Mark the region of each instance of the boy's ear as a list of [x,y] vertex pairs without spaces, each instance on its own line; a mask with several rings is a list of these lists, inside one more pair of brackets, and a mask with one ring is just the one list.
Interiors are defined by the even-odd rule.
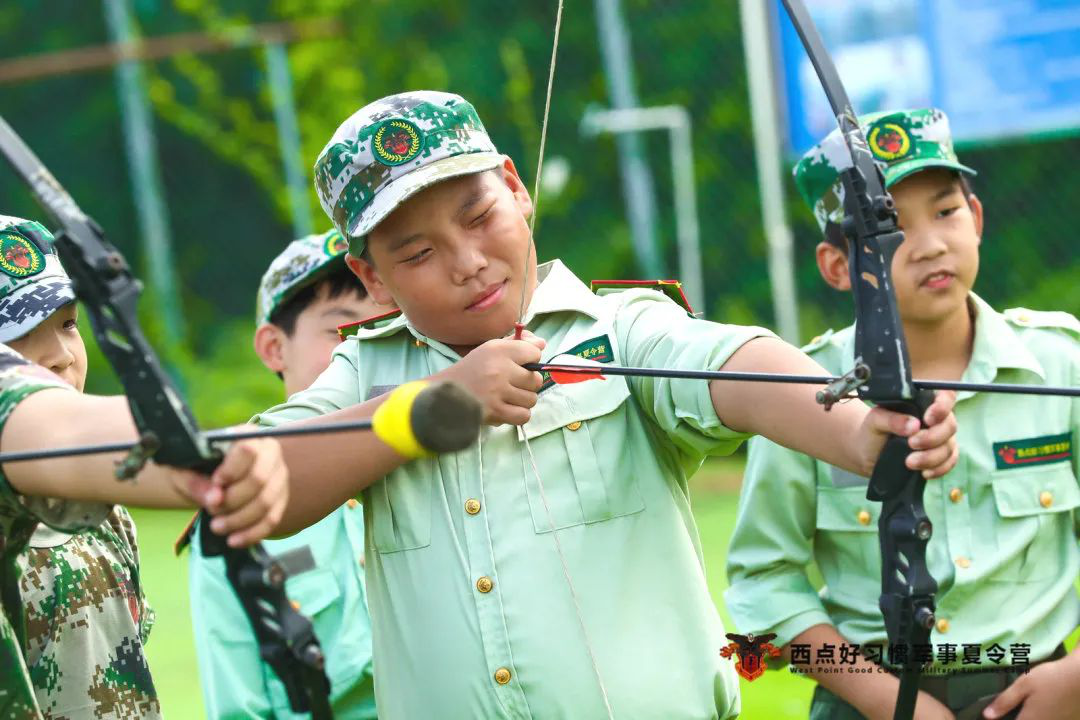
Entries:
[[507,155],[503,158],[502,173],[502,179],[513,195],[516,203],[525,218],[529,218],[533,211],[533,204],[527,188],[521,178],[511,157]]
[[361,282],[367,291],[369,297],[378,305],[386,305],[393,306],[395,301],[393,297],[381,279],[377,270],[373,264],[367,261],[346,253],[345,260],[348,267]]
[[264,323],[257,328],[254,337],[254,350],[264,365],[273,372],[281,373],[285,370],[284,351],[284,344],[287,340],[285,332],[279,327],[270,323]]
[[970,193],[967,199],[974,221],[976,234],[980,241],[983,235],[984,227],[984,215],[982,203],[974,193]]
[[848,261],[847,255],[835,245],[826,241],[821,241],[816,248],[816,259],[820,274],[829,286],[840,291],[847,291],[851,289]]

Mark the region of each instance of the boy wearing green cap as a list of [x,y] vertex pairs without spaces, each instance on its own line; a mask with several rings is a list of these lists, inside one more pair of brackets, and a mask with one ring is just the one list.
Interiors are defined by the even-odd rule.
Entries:
[[[851,403],[824,414],[809,387],[611,377],[572,384],[554,384],[521,366],[569,353],[594,364],[821,373],[820,367],[764,330],[698,321],[660,293],[638,289],[596,297],[558,260],[536,267],[528,221],[533,205],[511,159],[497,152],[472,106],[456,94],[411,91],[373,102],[343,123],[316,162],[316,184],[324,208],[351,243],[347,262],[379,303],[396,302],[403,315],[378,327],[362,328],[337,349],[327,371],[307,390],[257,417],[264,424],[368,417],[390,387],[421,378],[457,379],[483,401],[487,424],[476,446],[453,455],[411,460],[371,439],[282,444],[299,487],[318,482],[323,493],[293,493],[284,527],[306,523],[353,493],[363,493],[379,714],[394,718],[728,718],[738,713],[738,686],[731,660],[720,657],[725,635],[704,579],[699,539],[689,507],[687,480],[707,454],[726,454],[758,430],[859,472],[870,472],[888,428],[914,439],[909,465],[934,474],[951,468],[953,420],[947,395],[928,412],[929,428],[918,432],[907,419]],[[518,320],[529,329],[521,339],[508,338]]]
[[[961,393],[956,404],[962,458],[949,474],[926,485],[924,506],[935,529],[927,551],[928,568],[938,584],[936,625],[931,636],[934,664],[922,682],[917,717],[974,717],[997,695],[985,717],[1001,717],[1023,702],[1020,718],[1080,717],[1080,654],[1065,655],[1061,643],[1076,628],[1080,604],[1074,584],[1080,567],[1074,514],[1080,503],[1077,481],[1080,406],[1070,398]],[[1000,314],[973,293],[983,229],[983,208],[967,182],[974,171],[960,163],[954,151],[946,115],[937,109],[876,113],[860,120],[896,204],[905,238],[892,263],[892,277],[915,376],[980,382],[1076,384],[1080,377],[1080,323],[1068,313],[1010,310]],[[729,588],[724,598],[740,632],[776,632],[775,645],[801,646],[815,654],[824,645],[888,646],[886,631],[878,605],[881,569],[877,530],[879,504],[866,501],[866,475],[852,473],[762,439],[752,440],[735,533],[728,557]],[[836,132],[806,154],[795,168],[795,181],[826,235],[816,250],[820,273],[831,288],[850,290],[838,174],[830,159],[845,150]],[[818,681],[811,713],[812,718],[891,717],[899,681],[890,674],[814,674]],[[818,336],[805,350],[829,371],[840,372],[852,363],[854,327]],[[810,583],[805,567],[814,560],[825,581],[819,594]],[[1003,670],[1044,661],[1025,676]],[[848,653],[852,663],[870,665],[857,653]]]
[[[311,619],[326,656],[326,671],[330,680],[332,707],[337,720],[368,720],[376,717],[372,674],[371,627],[364,587],[364,529],[362,511],[355,500],[350,500],[323,519],[289,538],[264,542],[264,547],[284,564],[290,575],[285,588],[290,599]],[[342,260],[348,245],[336,230],[294,241],[274,259],[261,281],[257,299],[255,349],[265,366],[282,377],[286,398],[306,388],[324,371],[339,340],[337,327],[379,314],[379,309]],[[214,718],[300,718],[291,710],[285,687],[260,657],[258,642],[234,593],[230,592],[222,559],[202,557],[198,543],[193,543],[189,569],[189,590],[206,714]]]
[[[251,528],[230,540],[252,542],[267,534],[284,507],[284,468],[274,440],[236,443],[211,483],[195,474],[149,464],[132,484],[115,481],[115,454],[7,464],[0,481],[0,717],[122,720],[160,717],[161,711],[143,650],[154,619],[140,583],[135,528],[129,513],[115,502],[161,507],[189,507],[196,501],[211,507],[213,513],[246,511]],[[37,223],[0,215],[0,344],[0,450],[7,452],[115,441],[137,437],[126,400],[82,395],[87,366],[71,282],[52,248],[52,235]]]

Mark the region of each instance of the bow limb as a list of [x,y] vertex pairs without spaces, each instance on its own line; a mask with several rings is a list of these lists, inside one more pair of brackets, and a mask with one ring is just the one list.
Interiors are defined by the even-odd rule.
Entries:
[[[843,394],[855,389],[863,399],[921,419],[934,397],[929,390],[917,388],[912,381],[908,352],[890,275],[893,256],[903,239],[892,199],[885,188],[883,175],[873,159],[839,75],[802,0],[782,0],[822,84],[850,156],[850,165],[840,170],[843,193],[843,229],[851,245],[848,253],[856,316],[855,362],[863,377],[851,379],[835,388]],[[890,437],[873,471],[866,497],[883,503],[878,527],[882,564],[882,590],[879,601],[891,645],[904,653],[899,691],[893,718],[908,720],[913,717],[918,691],[918,679],[923,660],[915,651],[928,646],[933,625],[937,584],[927,568],[926,549],[933,530],[922,503],[925,481],[921,474],[907,469],[904,462],[909,450],[904,438]]]
[[[141,438],[117,468],[118,479],[133,478],[147,460],[210,473],[222,460],[198,430],[193,416],[142,333],[136,315],[136,302],[142,286],[133,276],[124,257],[106,240],[100,227],[86,215],[11,127],[0,117],[0,151],[28,187],[50,220],[57,226],[56,248],[90,317],[95,337],[120,380]],[[330,686],[323,669],[323,655],[309,620],[291,607],[284,590],[285,571],[259,544],[243,550],[228,547],[222,538],[210,532],[208,519],[203,512],[201,538],[204,555],[223,555],[227,576],[243,606],[259,642],[261,655],[284,682],[294,711],[311,711],[314,719],[332,718],[328,698]]]

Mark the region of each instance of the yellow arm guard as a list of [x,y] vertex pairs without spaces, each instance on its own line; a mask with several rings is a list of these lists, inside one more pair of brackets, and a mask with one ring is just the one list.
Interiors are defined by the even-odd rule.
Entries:
[[401,385],[391,392],[388,398],[381,404],[372,417],[372,428],[377,437],[399,454],[410,459],[428,457],[433,454],[421,445],[412,429],[411,414],[414,402],[418,394],[430,384],[424,381],[414,381]]

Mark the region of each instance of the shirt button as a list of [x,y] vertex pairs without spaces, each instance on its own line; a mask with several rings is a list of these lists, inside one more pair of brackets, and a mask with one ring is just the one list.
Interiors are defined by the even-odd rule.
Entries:
[[567,429],[571,431],[575,431],[581,428],[583,422],[579,421],[573,421],[566,426]]
[[293,609],[293,610],[298,611],[301,609],[301,605],[298,601],[294,600],[290,600],[290,604]]
[[963,493],[961,489],[957,487],[953,487],[949,492],[949,496],[950,500],[954,503],[958,503],[963,497]]
[[497,683],[501,685],[505,685],[509,683],[511,679],[511,671],[504,667],[499,667],[494,674],[494,678]]
[[415,338],[414,343],[417,348],[421,348],[425,346],[425,343],[421,340],[419,338]]
[[871,520],[871,516],[869,512],[865,510],[860,510],[857,516],[858,522],[863,525],[869,525]]
[[466,500],[464,507],[466,512],[471,515],[475,515],[479,513],[481,509],[481,505],[480,501],[474,498],[469,498],[471,499]]
[[360,554],[358,561],[359,566],[364,568],[365,564],[365,558],[363,554]]
[[355,498],[350,498],[346,504],[349,509],[354,509],[360,504]]
[[1045,508],[1049,508],[1053,503],[1053,496],[1051,492],[1047,491],[1042,491],[1039,496],[1039,501],[1041,505]]
[[959,556],[955,561],[957,566],[965,569],[970,567],[971,563],[970,559],[965,556]]
[[936,624],[936,628],[938,632],[943,634],[948,632],[950,626],[948,619],[942,618],[937,620]]
[[491,591],[493,587],[493,582],[488,576],[482,576],[477,580],[476,585],[478,591],[482,593],[487,593]]

